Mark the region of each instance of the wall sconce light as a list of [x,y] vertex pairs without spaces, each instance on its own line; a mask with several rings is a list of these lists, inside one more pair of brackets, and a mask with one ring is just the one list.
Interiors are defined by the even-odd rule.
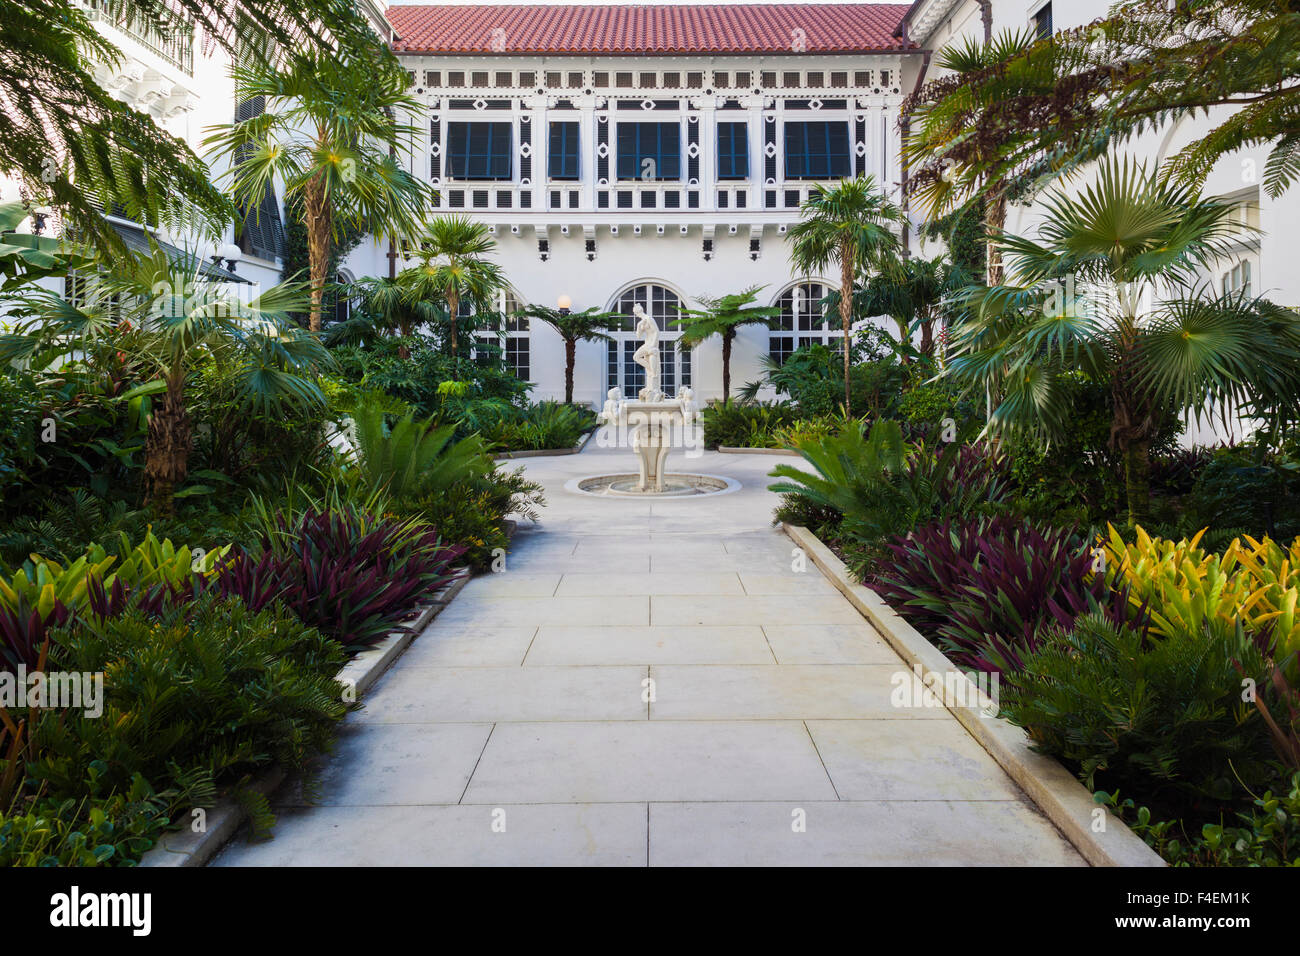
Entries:
[[560,314],[566,316],[571,314],[572,302],[570,296],[562,294],[557,298],[557,307]]
[[235,243],[224,243],[215,246],[210,257],[213,264],[219,268],[223,268],[221,261],[225,260],[226,264],[224,268],[231,272],[235,271],[236,267],[242,256],[242,250]]

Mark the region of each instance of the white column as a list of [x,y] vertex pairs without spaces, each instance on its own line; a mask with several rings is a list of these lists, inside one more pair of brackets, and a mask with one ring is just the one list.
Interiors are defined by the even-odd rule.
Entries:
[[579,151],[579,169],[581,180],[581,209],[593,211],[596,207],[597,176],[596,129],[595,106],[596,96],[583,96],[577,103],[579,107]]
[[701,108],[698,112],[700,160],[699,169],[699,188],[701,192],[701,209],[716,209],[717,185],[716,161],[717,157],[717,144],[716,99],[710,96],[702,98]]
[[[533,97],[532,122],[532,155],[533,182],[531,187],[533,210],[542,213],[546,208],[548,165],[548,148],[549,138],[547,98],[543,95]],[[545,72],[539,70],[540,84],[545,82]]]

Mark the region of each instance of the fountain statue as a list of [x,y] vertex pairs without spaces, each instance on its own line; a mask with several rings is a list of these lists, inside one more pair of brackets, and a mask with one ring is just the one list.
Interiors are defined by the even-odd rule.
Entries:
[[638,474],[596,476],[574,480],[575,490],[590,494],[689,496],[715,494],[740,487],[734,480],[698,474],[666,474],[665,465],[676,434],[680,434],[684,445],[699,416],[699,410],[690,387],[682,387],[674,400],[667,399],[662,388],[660,362],[660,332],[657,322],[638,303],[633,310],[637,338],[642,340],[632,357],[645,370],[645,381],[636,399],[621,400],[620,388],[610,388],[597,421],[608,428],[609,438],[624,428],[630,433],[630,445],[638,459]]

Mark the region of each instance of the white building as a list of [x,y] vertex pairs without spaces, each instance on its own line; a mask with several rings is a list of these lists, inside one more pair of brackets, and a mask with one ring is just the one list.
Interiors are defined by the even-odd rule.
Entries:
[[[736,385],[759,377],[761,355],[785,355],[801,344],[838,339],[838,317],[824,321],[817,303],[827,291],[827,277],[796,275],[784,237],[813,186],[869,173],[896,195],[901,178],[898,122],[909,46],[893,34],[907,7],[899,4],[721,5],[679,6],[392,6],[393,46],[411,76],[413,93],[428,112],[416,121],[429,135],[416,154],[413,170],[439,189],[438,212],[466,212],[492,226],[515,302],[551,306],[567,295],[576,310],[595,307],[629,314],[638,301],[661,322],[662,370],[667,392],[690,384],[701,399],[721,397],[721,342],[677,350],[676,307],[761,285],[760,302],[783,307],[782,329],[742,328],[733,350],[732,379]],[[632,396],[640,386],[630,323],[611,330],[616,342],[579,344],[574,399],[598,404],[611,385]],[[541,399],[563,397],[564,350],[556,332],[537,323],[510,331],[507,352]],[[349,258],[351,273],[388,273],[388,249],[371,244]]]

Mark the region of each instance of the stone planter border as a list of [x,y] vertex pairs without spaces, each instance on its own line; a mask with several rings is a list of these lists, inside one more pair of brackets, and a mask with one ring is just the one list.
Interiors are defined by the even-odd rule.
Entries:
[[579,454],[583,451],[595,430],[584,433],[576,445],[571,448],[561,449],[549,449],[525,451],[508,452],[492,456],[495,460],[509,460],[539,457],[553,457]]
[[[1088,862],[1094,866],[1161,867],[1167,863],[1117,818],[1105,811],[1103,832],[1093,832],[1094,811],[1099,809],[1088,790],[1055,759],[1031,750],[1024,730],[1002,719],[983,716],[978,706],[944,705],[1050,819]],[[783,530],[873,626],[910,667],[919,668],[921,674],[951,675],[961,671],[885,602],[878,594],[853,580],[843,562],[807,528],[784,523]]]
[[743,454],[772,455],[793,456],[798,457],[798,452],[789,449],[777,448],[740,447],[726,446],[718,445],[717,451],[726,454]]
[[[187,829],[162,833],[157,844],[143,855],[139,865],[143,867],[199,867],[205,865],[235,834],[246,817],[245,809],[227,796],[206,812],[206,827],[201,833]],[[361,698],[415,638],[459,592],[471,577],[469,570],[465,569],[460,576],[436,592],[432,601],[419,609],[417,614],[403,630],[390,632],[384,640],[356,655],[343,666],[336,677],[342,683],[352,683],[357,699]],[[273,766],[265,771],[249,786],[266,797],[270,795],[285,778],[283,767]]]

